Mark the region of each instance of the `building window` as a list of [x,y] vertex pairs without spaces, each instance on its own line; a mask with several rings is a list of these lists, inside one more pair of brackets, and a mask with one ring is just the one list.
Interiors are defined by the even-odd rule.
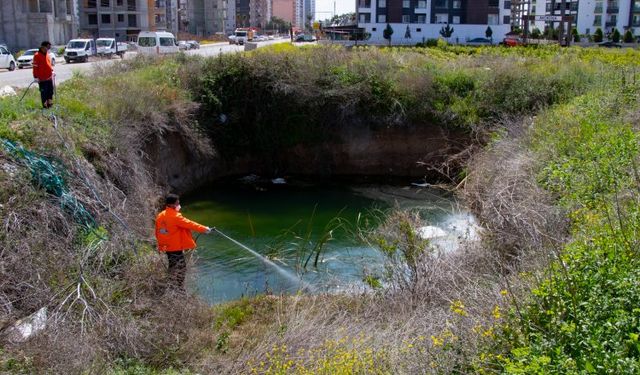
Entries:
[[595,15],[594,20],[593,26],[601,26],[602,22],[602,15]]
[[376,16],[378,17],[378,23],[386,23],[386,15],[383,14],[381,15]]
[[417,15],[417,23],[426,23],[426,16],[424,15]]
[[97,4],[97,1],[95,0],[88,0],[86,4],[87,4],[87,8],[90,9],[92,8],[96,8]]
[[410,6],[410,0],[403,0],[403,8],[409,8]]
[[435,7],[438,8],[448,8],[448,1],[446,0],[435,0]]
[[377,31],[377,28],[373,27],[375,28],[372,28],[373,33],[374,32]]
[[135,14],[131,14],[129,15],[128,16],[128,26],[131,27],[137,27],[137,17]]
[[417,28],[416,31],[417,32],[422,32],[422,29],[421,28]]
[[88,24],[91,25],[97,25],[98,23],[98,21],[97,14],[88,14]]
[[411,21],[411,16],[409,15],[403,15],[402,18],[402,23],[410,23]]
[[110,7],[110,0],[100,0],[100,6],[103,7]]
[[448,23],[448,14],[444,13],[438,13],[440,14],[435,14],[435,23],[441,24],[444,23]]
[[488,6],[491,7],[499,7],[499,0],[489,0],[488,2]]
[[452,7],[455,9],[461,9],[461,0],[453,0],[452,3]]
[[452,23],[455,24],[460,24],[460,16],[453,16],[452,19]]
[[422,0],[418,1],[417,9],[418,8],[422,8],[422,9],[426,8],[426,4],[427,2],[423,0]]
[[371,18],[369,13],[361,13],[360,16],[359,22],[362,23],[369,23]]
[[507,15],[506,14],[503,18],[503,24],[510,24],[511,22],[511,17]]
[[386,0],[378,0],[378,7],[381,8],[386,8]]
[[594,12],[597,13],[602,13],[603,11],[603,3],[601,2],[596,2]]
[[512,9],[511,8],[511,2],[512,1],[508,0],[504,2],[503,9],[508,10]]
[[124,21],[124,14],[118,14],[117,17],[117,22],[119,23],[123,23]]
[[123,6],[123,0],[116,0],[116,6]]
[[488,24],[491,25],[498,25],[499,23],[499,14],[488,14]]

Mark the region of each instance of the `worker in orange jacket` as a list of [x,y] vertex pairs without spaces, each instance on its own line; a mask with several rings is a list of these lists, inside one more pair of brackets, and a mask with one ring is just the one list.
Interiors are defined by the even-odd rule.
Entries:
[[38,51],[34,55],[32,63],[34,80],[38,82],[40,91],[43,108],[49,108],[53,105],[54,83],[54,75],[53,68],[49,54],[49,51],[51,47],[51,43],[47,41],[43,41]]
[[212,228],[199,224],[184,217],[180,212],[181,207],[180,204],[179,196],[174,194],[168,194],[165,199],[165,209],[157,215],[155,226],[155,234],[157,241],[158,251],[167,253],[169,275],[176,287],[183,290],[183,286],[186,272],[186,264],[184,256],[184,252],[195,248],[196,244],[192,237],[192,231],[209,234],[212,230]]

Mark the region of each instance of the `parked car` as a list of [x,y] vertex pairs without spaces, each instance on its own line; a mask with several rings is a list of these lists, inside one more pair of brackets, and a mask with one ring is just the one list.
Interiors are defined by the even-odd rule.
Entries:
[[191,49],[200,49],[200,43],[194,40],[189,40],[191,41],[187,41],[187,42],[190,46]]
[[[34,56],[38,49],[29,49],[24,52],[17,60],[17,67],[20,69],[31,66]],[[55,66],[57,56],[53,52],[49,51],[49,55],[52,65]]]
[[235,34],[231,34],[233,35],[229,35],[228,38],[229,44],[236,44],[236,38]]
[[138,37],[138,50],[141,54],[150,55],[156,55],[177,53],[180,51],[174,35],[168,32],[152,32],[142,31]]
[[94,39],[73,39],[68,42],[65,48],[64,56],[65,62],[69,63],[72,61],[76,61],[87,62],[90,57],[96,55],[96,47]]
[[298,42],[312,42],[316,41],[316,40],[315,36],[311,35],[303,34],[299,34],[301,35],[297,35],[295,41]]
[[178,46],[179,50],[187,50],[191,49],[190,45],[185,41],[178,41]]
[[466,45],[473,46],[479,46],[488,45],[492,45],[492,41],[490,39],[484,38],[482,38],[478,37],[480,38],[475,38],[470,40],[466,42]]
[[510,47],[516,46],[520,46],[524,45],[524,43],[522,39],[518,37],[505,37],[502,43],[500,44]]
[[0,46],[0,69],[7,69],[10,71],[16,70],[15,69],[17,65],[15,60],[13,56],[6,47],[2,46]]
[[599,47],[612,48],[620,48],[622,47],[621,44],[611,41],[604,41],[606,42],[601,42],[597,44]]

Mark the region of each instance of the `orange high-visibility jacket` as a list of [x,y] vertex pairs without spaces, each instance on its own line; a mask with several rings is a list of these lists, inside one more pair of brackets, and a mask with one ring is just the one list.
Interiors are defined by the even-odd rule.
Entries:
[[174,208],[168,207],[157,215],[155,233],[159,251],[166,252],[170,252],[186,250],[195,248],[196,244],[191,235],[192,230],[202,233],[206,233],[207,227],[185,218],[177,211]]
[[39,80],[44,81],[51,80],[53,76],[53,69],[50,58],[48,54],[43,54],[39,51],[34,54],[32,63],[33,67],[33,76]]

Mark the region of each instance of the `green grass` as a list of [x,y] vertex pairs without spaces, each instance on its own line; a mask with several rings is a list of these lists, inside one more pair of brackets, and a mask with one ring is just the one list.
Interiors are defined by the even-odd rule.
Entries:
[[567,212],[572,221],[572,239],[557,255],[558,259],[546,272],[547,276],[533,290],[528,302],[518,312],[514,310],[500,340],[508,355],[497,362],[498,368],[507,373],[603,373],[632,374],[640,372],[640,264],[638,260],[638,235],[640,228],[640,182],[638,178],[639,134],[627,120],[628,113],[638,113],[639,87],[632,87],[616,92],[595,92],[553,109],[538,118],[532,147],[536,149],[543,165],[539,176],[541,184],[557,196],[558,202]]

